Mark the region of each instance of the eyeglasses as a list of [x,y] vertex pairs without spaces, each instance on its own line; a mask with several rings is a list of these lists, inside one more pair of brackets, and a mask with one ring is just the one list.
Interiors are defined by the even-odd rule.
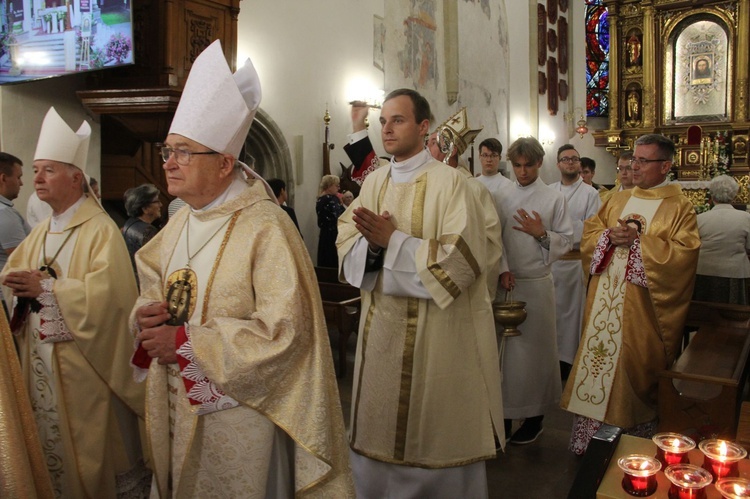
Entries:
[[558,162],[563,163],[571,164],[580,163],[580,158],[578,157],[563,157],[558,159]]
[[168,146],[165,146],[161,148],[161,155],[164,163],[166,163],[172,155],[174,155],[176,163],[182,166],[186,166],[190,163],[192,155],[207,155],[220,154],[214,151],[200,152],[193,152],[182,149],[174,149]]
[[621,172],[632,171],[632,170],[631,166],[619,166],[616,168],[618,172]]
[[500,155],[496,153],[488,154],[482,153],[484,154],[480,154],[480,158],[483,159],[492,159],[499,158]]
[[648,163],[669,161],[669,159],[655,159],[635,158],[635,157],[630,159],[630,164],[632,168],[633,165],[637,165],[640,167],[646,166]]

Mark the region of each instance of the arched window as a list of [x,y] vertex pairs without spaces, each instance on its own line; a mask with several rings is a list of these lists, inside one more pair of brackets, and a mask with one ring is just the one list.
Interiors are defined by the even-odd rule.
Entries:
[[586,44],[586,88],[587,116],[592,117],[608,116],[609,106],[608,92],[609,88],[609,32],[608,11],[602,0],[585,0],[586,7],[585,14]]

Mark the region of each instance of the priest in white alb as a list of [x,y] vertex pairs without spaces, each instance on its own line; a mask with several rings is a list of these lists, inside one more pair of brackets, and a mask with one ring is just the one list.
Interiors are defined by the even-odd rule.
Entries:
[[544,414],[558,404],[561,391],[555,324],[555,300],[551,264],[569,252],[572,246],[573,226],[567,212],[564,195],[546,185],[538,176],[544,157],[544,149],[538,141],[531,137],[518,138],[509,148],[507,154],[516,178],[515,182],[502,187],[494,197],[501,217],[505,257],[501,263],[507,270],[501,269],[499,294],[505,290],[513,300],[526,302],[527,318],[520,328],[522,335],[505,338],[502,357],[504,414],[506,434],[510,434],[512,420],[523,420],[522,425],[510,436],[510,443],[520,445],[532,443],[542,434]]
[[37,226],[11,255],[0,279],[16,298],[11,325],[17,337],[24,380],[31,402],[55,496],[73,498],[86,497],[109,498],[139,494],[148,489],[152,477],[143,463],[137,419],[143,416],[143,387],[132,380],[128,362],[132,351],[133,339],[128,328],[128,314],[137,296],[134,275],[127,269],[129,256],[120,231],[95,198],[84,193],[86,165],[91,129],[86,121],[75,133],[51,107],[43,122],[34,158],[34,186],[39,198],[52,208],[52,215]]
[[343,420],[322,306],[312,263],[300,236],[290,217],[279,207],[269,186],[238,159],[260,101],[260,83],[250,60],[233,75],[218,40],[205,49],[194,62],[166,140],[161,150],[169,192],[188,203],[171,218],[169,224],[135,255],[142,289],[132,315],[140,342],[133,359],[139,378],[147,377],[146,420],[155,476],[151,497],[199,498],[212,497],[282,498],[300,497],[341,498],[354,496],[345,440]]
[[585,183],[580,175],[580,156],[572,144],[564,144],[557,151],[557,166],[561,174],[561,181],[550,184],[551,189],[561,192],[565,197],[567,210],[573,224],[574,232],[572,239],[573,249],[551,265],[555,289],[557,342],[562,379],[567,379],[579,344],[585,296],[585,278],[581,263],[580,243],[584,221],[596,214],[601,204],[599,192],[590,185]]

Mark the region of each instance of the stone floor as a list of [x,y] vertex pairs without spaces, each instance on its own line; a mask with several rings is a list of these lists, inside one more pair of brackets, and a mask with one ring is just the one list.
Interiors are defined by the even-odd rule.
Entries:
[[[537,441],[532,444],[521,446],[507,445],[504,454],[493,460],[487,461],[488,488],[490,498],[517,499],[548,499],[567,498],[579,466],[580,460],[567,449],[573,418],[571,414],[559,409],[545,416],[544,431]],[[351,335],[348,347],[348,363],[347,376],[339,379],[339,387],[343,410],[347,426],[350,411],[352,378],[356,335]],[[338,341],[332,336],[332,345],[337,345]],[[521,422],[517,422],[513,425],[515,430]],[[338,358],[337,353],[334,346],[334,358]]]

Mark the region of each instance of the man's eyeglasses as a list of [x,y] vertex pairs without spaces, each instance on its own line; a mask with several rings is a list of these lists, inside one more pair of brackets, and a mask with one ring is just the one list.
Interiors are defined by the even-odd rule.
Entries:
[[492,159],[499,158],[500,155],[496,153],[488,154],[484,153],[479,155],[481,159]]
[[220,154],[214,151],[200,152],[192,152],[182,149],[174,149],[168,146],[161,147],[161,155],[164,162],[166,163],[173,154],[177,165],[186,166],[190,163],[192,155],[207,155]]
[[562,163],[573,164],[581,162],[579,157],[561,157],[563,158],[559,158],[558,162]]
[[669,161],[669,159],[655,159],[635,158],[635,157],[630,159],[630,164],[632,168],[633,165],[637,165],[640,167],[646,166],[647,164],[655,162],[662,162]]

